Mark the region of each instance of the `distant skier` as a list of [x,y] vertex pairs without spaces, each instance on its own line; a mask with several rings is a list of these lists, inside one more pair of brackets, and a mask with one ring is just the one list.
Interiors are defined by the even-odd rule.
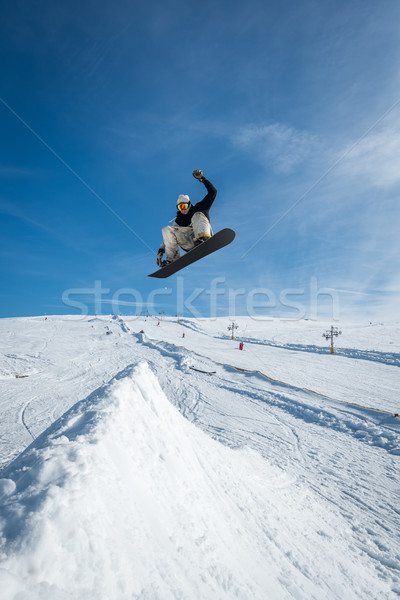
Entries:
[[[213,203],[217,193],[215,188],[204,176],[202,170],[193,170],[193,176],[205,185],[207,192],[206,196],[201,201],[194,205],[191,204],[189,196],[181,194],[178,198],[177,208],[178,210],[175,220],[172,226],[167,226],[162,229],[163,241],[157,253],[157,266],[163,267],[179,258],[180,254],[179,247],[186,251],[190,250],[212,236],[212,232],[209,217],[209,211]],[[165,252],[167,260],[162,260]]]

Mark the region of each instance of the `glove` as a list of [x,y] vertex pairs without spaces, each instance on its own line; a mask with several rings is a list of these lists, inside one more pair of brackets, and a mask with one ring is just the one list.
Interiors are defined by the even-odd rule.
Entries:
[[162,265],[162,260],[164,252],[164,248],[162,247],[160,247],[157,254],[157,264],[160,268]]
[[200,181],[203,181],[204,179],[204,175],[202,171],[203,170],[197,169],[199,170],[194,170],[192,174],[193,174],[194,177]]

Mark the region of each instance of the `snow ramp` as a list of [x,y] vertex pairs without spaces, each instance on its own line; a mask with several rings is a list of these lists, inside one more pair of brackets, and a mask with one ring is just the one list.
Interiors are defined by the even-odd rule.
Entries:
[[[269,599],[338,597],[355,598],[360,591],[341,573],[341,565],[329,555],[326,566],[321,565],[319,539],[330,536],[325,546],[333,553],[335,532],[327,525],[325,531],[311,535],[310,545],[297,533],[317,518],[308,498],[302,502],[294,481],[249,449],[232,450],[212,439],[185,419],[168,400],[146,362],[128,368],[108,384],[77,404],[43,434],[1,474],[0,485],[0,587],[2,600],[127,599]],[[300,528],[293,529],[301,510],[303,521]],[[368,574],[361,569],[362,582],[368,586]],[[314,570],[311,557],[316,554],[318,569]]]

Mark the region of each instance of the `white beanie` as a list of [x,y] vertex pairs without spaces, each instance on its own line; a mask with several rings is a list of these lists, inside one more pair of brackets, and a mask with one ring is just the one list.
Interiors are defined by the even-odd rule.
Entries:
[[180,194],[177,201],[177,204],[183,203],[185,202],[190,203],[190,199],[188,195]]

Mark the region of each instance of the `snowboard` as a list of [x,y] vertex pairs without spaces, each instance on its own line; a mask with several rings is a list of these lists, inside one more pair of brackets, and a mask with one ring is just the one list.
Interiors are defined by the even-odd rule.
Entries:
[[166,266],[161,268],[148,276],[158,278],[166,278],[174,274],[183,268],[216,251],[231,243],[235,237],[235,232],[231,229],[227,228],[222,230],[221,230],[208,239],[189,251],[179,258]]

